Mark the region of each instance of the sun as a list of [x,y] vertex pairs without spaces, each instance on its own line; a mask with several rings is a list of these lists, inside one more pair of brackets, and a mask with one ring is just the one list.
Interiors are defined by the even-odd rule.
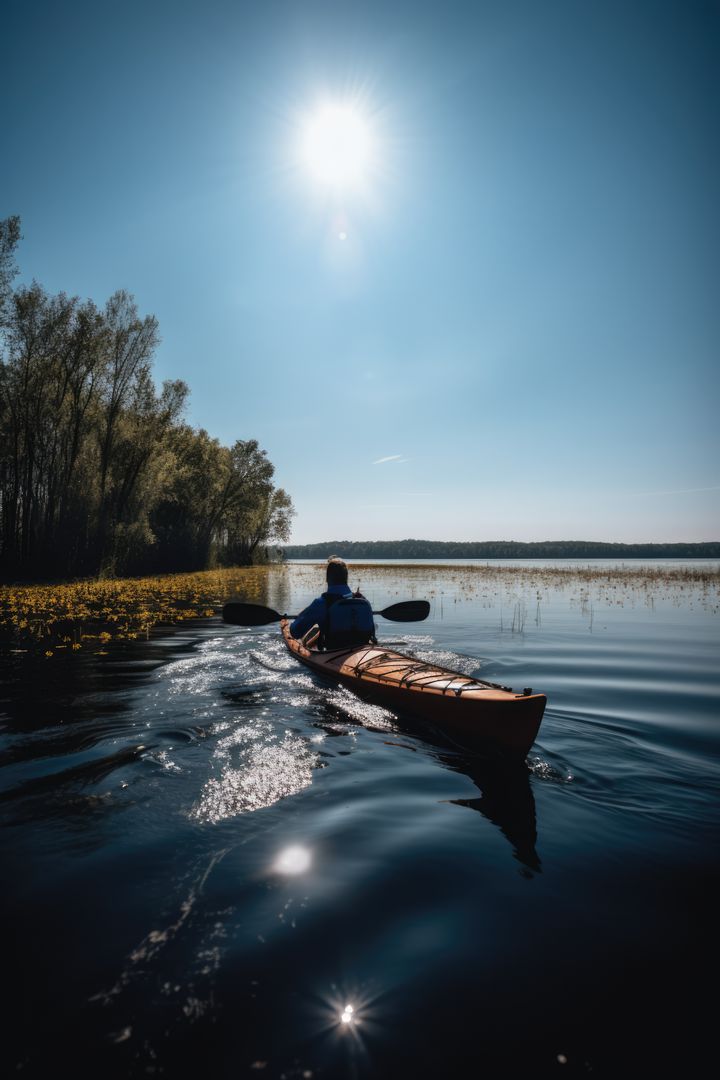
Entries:
[[301,144],[301,154],[305,166],[317,181],[330,187],[341,187],[358,185],[364,180],[371,165],[372,153],[372,139],[369,125],[360,112],[351,106],[327,104],[321,107],[307,119],[303,126]]

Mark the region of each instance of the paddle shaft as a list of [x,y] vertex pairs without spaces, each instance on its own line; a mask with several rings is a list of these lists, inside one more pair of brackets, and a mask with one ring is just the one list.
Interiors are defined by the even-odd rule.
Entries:
[[[294,619],[299,616],[282,614],[265,606],[238,602],[230,602],[223,607],[223,620],[236,625],[255,626],[266,625],[286,619]],[[373,615],[381,616],[391,621],[402,622],[421,621],[428,617],[430,606],[425,599],[394,604],[380,611],[373,611]]]

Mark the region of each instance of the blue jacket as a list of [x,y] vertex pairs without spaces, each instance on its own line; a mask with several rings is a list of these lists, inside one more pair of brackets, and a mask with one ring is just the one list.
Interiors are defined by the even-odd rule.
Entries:
[[[317,598],[306,608],[300,613],[290,626],[290,633],[295,638],[302,637],[311,626],[316,623],[322,627],[325,619],[327,608],[325,601],[322,596]],[[347,584],[328,585],[327,593],[336,594],[341,597],[352,597],[352,592]]]

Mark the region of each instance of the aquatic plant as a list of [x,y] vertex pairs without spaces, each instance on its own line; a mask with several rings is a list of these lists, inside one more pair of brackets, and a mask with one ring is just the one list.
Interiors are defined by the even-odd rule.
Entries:
[[104,645],[113,640],[147,637],[153,627],[162,624],[177,624],[189,619],[206,618],[215,615],[229,598],[241,595],[245,600],[262,599],[269,567],[242,568],[138,578],[83,580],[64,584],[0,587],[0,639],[22,648],[44,647],[47,658],[63,650],[76,651],[93,645]]

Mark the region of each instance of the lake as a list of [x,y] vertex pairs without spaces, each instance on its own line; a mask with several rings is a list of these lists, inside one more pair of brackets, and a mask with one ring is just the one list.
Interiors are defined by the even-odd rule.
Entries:
[[[638,1076],[670,1068],[696,1076],[713,1045],[713,962],[720,825],[720,603],[716,562],[700,578],[676,573],[700,564],[663,561],[614,573],[598,563],[432,564],[362,564],[350,576],[377,609],[402,599],[429,598],[432,616],[417,626],[378,621],[380,639],[414,655],[496,682],[547,693],[548,710],[526,763],[510,763],[464,754],[436,733],[318,680],[289,657],[274,627],[248,630],[208,619],[90,653],[53,658],[5,653],[0,719],[0,808],[5,926],[5,1033],[0,1057],[6,1075],[326,1078],[482,1076]],[[321,590],[318,564],[296,563],[247,573],[263,581],[263,603],[295,613]]]

